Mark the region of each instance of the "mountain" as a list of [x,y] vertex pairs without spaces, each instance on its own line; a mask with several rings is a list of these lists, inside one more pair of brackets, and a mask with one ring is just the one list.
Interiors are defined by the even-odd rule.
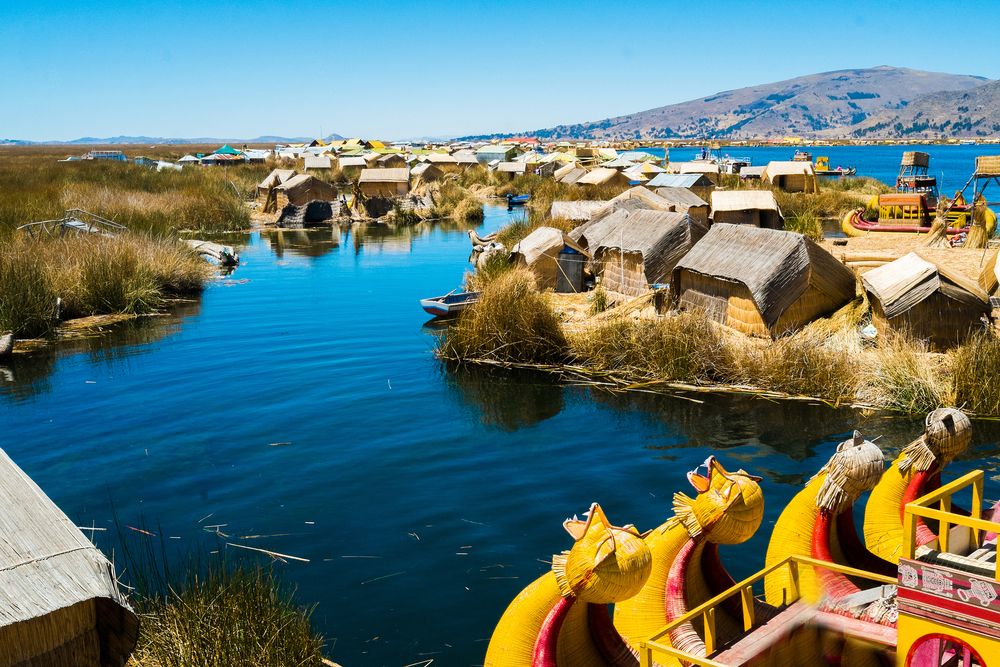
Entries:
[[921,97],[902,109],[886,110],[869,117],[852,130],[852,136],[867,138],[927,138],[948,137],[969,138],[1000,136],[1000,81],[994,81],[971,89],[940,92]]
[[983,77],[938,73],[886,66],[872,68],[842,70],[799,77],[784,81],[721,92],[707,97],[599,121],[560,126],[528,133],[543,138],[635,139],[640,138],[760,138],[792,136],[812,136],[831,133],[848,134],[847,130],[884,111],[905,109],[915,99],[942,91],[964,91],[981,86],[990,80]]
[[[99,138],[95,137],[82,137],[77,139],[65,141],[31,141],[11,139],[0,140],[0,144],[19,145],[35,145],[40,144],[63,145],[124,145],[131,144],[154,145],[197,144],[263,144],[286,143],[299,143],[312,141],[314,137],[285,137],[273,135],[264,135],[249,139],[239,138],[199,137],[193,138],[176,138],[141,136],[119,136]],[[331,134],[323,139],[329,141],[345,139],[337,134]]]

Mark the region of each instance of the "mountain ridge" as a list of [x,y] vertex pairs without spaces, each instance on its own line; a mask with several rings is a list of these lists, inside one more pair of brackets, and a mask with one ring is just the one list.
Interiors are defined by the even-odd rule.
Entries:
[[[837,135],[851,136],[850,130],[873,116],[893,110],[897,111],[928,95],[952,91],[964,92],[991,83],[986,77],[932,72],[883,65],[871,68],[836,70],[719,92],[705,97],[596,121],[557,126],[532,132],[511,133],[511,136],[526,134],[545,139],[592,139],[603,140],[728,138],[733,139],[762,139],[788,136],[817,137]],[[467,139],[498,135],[478,135]]]

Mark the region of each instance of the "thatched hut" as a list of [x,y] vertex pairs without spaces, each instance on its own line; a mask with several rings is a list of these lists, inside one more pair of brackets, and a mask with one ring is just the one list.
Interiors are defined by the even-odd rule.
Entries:
[[792,193],[798,192],[811,193],[818,192],[818,183],[812,163],[807,161],[772,161],[767,165],[762,173],[761,180],[766,186]]
[[736,190],[734,191],[716,191],[711,194],[711,211],[713,223],[720,223],[744,225],[774,229],[783,229],[784,220],[773,193],[768,190]]
[[497,174],[503,174],[508,177],[509,180],[513,180],[515,177],[530,173],[532,167],[528,164],[523,162],[505,161],[497,164],[494,170]]
[[629,178],[619,171],[610,168],[598,167],[588,172],[575,181],[577,185],[612,186],[617,186],[626,187],[631,184]]
[[414,166],[410,171],[411,176],[413,180],[414,186],[423,183],[433,182],[441,179],[444,175],[441,169],[435,164],[428,162],[424,162]]
[[589,229],[580,241],[593,255],[592,264],[605,289],[630,296],[639,296],[647,292],[650,285],[666,283],[677,262],[708,232],[708,224],[695,221],[684,213],[650,210],[632,210],[620,209]]
[[989,316],[991,310],[988,296],[976,283],[959,274],[916,253],[912,252],[900,258],[863,274],[862,281],[871,302],[873,323],[880,332],[903,331],[919,339],[928,341],[933,348],[942,349],[962,343],[973,332],[983,327],[983,318]]
[[559,273],[559,255],[567,248],[588,258],[590,254],[583,247],[560,230],[552,227],[539,227],[515,245],[512,251],[512,259],[531,270],[540,289],[555,288]]
[[313,200],[334,201],[337,195],[335,186],[310,175],[302,174],[293,177],[274,188],[275,195],[274,199],[277,210],[283,210],[286,205],[290,204],[301,206]]
[[609,201],[599,200],[578,200],[574,201],[557,201],[553,202],[550,208],[550,218],[561,218],[574,221],[583,222],[591,220],[594,215],[608,206]]
[[[443,173],[457,173],[463,170],[463,166],[455,156],[447,153],[430,153],[423,156],[426,162],[431,163]],[[475,157],[471,154],[467,159],[466,166],[476,162]]]
[[274,169],[257,185],[256,200],[263,205],[265,211],[270,210],[268,206],[273,195],[274,188],[286,182],[297,174],[294,169]]
[[711,319],[751,335],[775,337],[795,330],[816,318],[829,313],[846,304],[855,296],[856,278],[851,270],[808,238],[796,233],[741,225],[716,224],[708,232],[674,268],[671,280],[671,301],[682,309],[700,311]]
[[306,155],[304,158],[304,171],[330,171],[332,167],[331,159],[329,155]]
[[553,176],[557,182],[565,184],[573,184],[578,182],[578,180],[587,174],[587,170],[574,163],[571,163],[555,171]]
[[646,183],[647,187],[655,191],[665,187],[676,187],[688,189],[703,200],[708,201],[715,185],[706,174],[679,174],[663,173],[655,176]]
[[338,159],[338,167],[342,173],[353,179],[357,178],[362,170],[367,167],[367,162],[362,156],[343,156]]
[[113,566],[76,526],[4,452],[0,451],[0,574],[0,664],[27,667],[67,665],[94,667],[123,666],[128,659],[138,636],[138,621],[118,587]]
[[406,158],[402,155],[397,153],[390,153],[388,154],[380,155],[376,160],[377,167],[382,168],[402,168],[407,166]]
[[720,168],[717,163],[699,160],[687,162],[672,162],[667,165],[666,172],[677,174],[698,174],[703,175],[714,185],[718,185],[720,174]]
[[710,208],[708,203],[688,189],[680,187],[661,187],[656,190],[655,194],[661,201],[666,202],[669,206],[668,210],[687,214],[694,220],[703,224],[707,227],[709,223],[709,214]]
[[404,196],[409,192],[410,184],[410,175],[408,167],[401,168],[369,168],[363,169],[359,177],[358,186],[361,193],[368,197],[399,197]]

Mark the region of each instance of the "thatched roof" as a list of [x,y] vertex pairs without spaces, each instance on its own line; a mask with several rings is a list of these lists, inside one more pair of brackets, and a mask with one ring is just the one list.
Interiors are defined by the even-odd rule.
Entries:
[[716,163],[700,161],[692,161],[690,162],[672,162],[668,164],[667,171],[678,174],[720,174],[720,166]]
[[366,168],[362,170],[359,179],[359,183],[409,183],[409,169],[405,167],[401,168]]
[[274,187],[287,181],[297,173],[292,169],[273,169],[258,185],[259,188],[264,188],[266,189]]
[[770,161],[762,173],[762,178],[767,179],[779,176],[804,175],[814,177],[815,173],[812,163],[807,161]]
[[[458,164],[459,162],[455,156],[444,153],[431,153],[424,156],[424,157],[427,162],[439,164]],[[470,154],[468,157],[470,158],[472,162],[475,162],[475,156]]]
[[780,212],[777,202],[772,191],[768,190],[745,190],[723,191],[716,190],[711,193],[711,199],[712,211],[732,211],[763,210]]
[[331,158],[327,155],[318,156],[311,155],[304,157],[304,169],[331,169]]
[[672,203],[667,199],[643,186],[634,186],[611,199],[606,204],[612,206],[620,202],[635,199],[641,200],[651,208],[656,210],[667,211],[674,210]]
[[[603,202],[604,206],[593,213],[590,219],[568,233],[571,238],[584,244],[588,242],[582,238],[596,225],[602,224],[605,220],[619,211],[653,210],[649,203],[643,199],[637,197],[633,198]],[[592,233],[590,237],[596,237]]]
[[522,258],[530,268],[536,261],[544,255],[557,255],[565,245],[586,256],[590,256],[589,252],[582,246],[557,228],[543,226],[536,229],[514,246],[512,253]]
[[677,187],[662,187],[657,189],[655,194],[662,200],[668,203],[674,210],[681,211],[685,211],[691,208],[702,207],[708,207],[708,203],[703,200],[687,188]]
[[582,185],[601,185],[609,182],[620,175],[617,170],[609,168],[598,167],[588,172],[579,178],[576,183]]
[[668,187],[681,187],[688,188],[701,186],[702,187],[713,185],[710,180],[705,174],[686,174],[665,173],[654,176],[646,185],[651,188]]
[[39,621],[36,627],[32,621],[92,599],[96,605],[96,630],[100,639],[101,665],[123,665],[135,644],[138,632],[138,621],[118,587],[112,565],[75,525],[4,452],[0,451],[0,556],[0,628],[22,624],[20,653],[28,658],[45,654],[58,655],[57,649],[75,639],[80,631],[91,627],[62,627],[54,622]]
[[648,282],[665,282],[676,264],[708,230],[707,225],[693,220],[685,213],[650,210],[629,211],[620,209],[592,227],[584,236],[587,247],[596,256],[606,249],[619,249],[623,251],[640,253],[643,257],[643,266]]
[[907,311],[940,290],[948,296],[961,302],[988,308],[989,298],[978,285],[961,275],[954,273],[912,251],[898,259],[863,274],[862,281],[866,289],[878,299],[886,318],[893,318]]
[[744,284],[750,292],[766,326],[772,327],[785,310],[798,300],[810,286],[837,301],[846,302],[855,296],[855,283],[854,273],[843,264],[808,238],[796,233],[742,225],[719,224],[714,226],[675,267],[672,284],[677,284],[680,271],[685,270],[720,279]]
[[556,180],[561,183],[566,184],[573,184],[579,182],[580,179],[587,174],[587,170],[572,164],[570,165],[566,165],[569,169],[560,176],[556,176]]
[[353,167],[359,167],[363,168],[367,166],[367,162],[363,157],[357,156],[347,156],[338,158],[338,164],[341,169]]
[[553,202],[550,210],[550,217],[555,218],[563,218],[576,221],[588,221],[598,212],[607,207],[608,202],[601,200],[580,200],[578,201],[557,201]]
[[505,162],[500,162],[496,167],[496,172],[522,174],[526,172],[530,167],[527,163],[521,162],[507,161]]

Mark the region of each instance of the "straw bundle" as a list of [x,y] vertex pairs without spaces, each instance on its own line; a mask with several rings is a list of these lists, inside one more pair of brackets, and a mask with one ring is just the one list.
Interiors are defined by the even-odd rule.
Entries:
[[879,447],[872,442],[864,439],[859,431],[855,430],[852,438],[839,444],[835,453],[815,476],[819,477],[825,473],[822,483],[816,495],[815,504],[820,509],[838,513],[850,507],[863,493],[872,489],[878,483],[884,468],[883,455]]
[[976,158],[976,176],[1000,176],[1000,156],[980,156]]
[[911,466],[917,471],[926,471],[936,465],[942,467],[966,450],[971,441],[971,422],[963,412],[955,408],[939,408],[926,416],[924,434],[904,448],[898,466],[901,472],[906,472]]
[[[683,493],[675,493],[673,500],[675,520],[683,524],[692,538],[696,539],[702,535],[711,542],[718,544],[736,544],[746,541],[755,533],[763,517],[763,494],[758,484],[759,478],[751,476],[741,469],[731,474],[723,468],[713,456],[706,463],[708,476],[704,477],[695,473],[689,473],[688,477],[700,492],[694,500]],[[710,490],[714,493],[705,493]]]
[[634,527],[630,526],[619,528],[611,525],[597,503],[591,506],[586,522],[575,518],[564,523],[565,529],[577,540],[569,551],[553,556],[552,569],[563,597],[574,597],[581,601],[604,604],[620,601],[635,596],[645,583],[651,571],[652,561],[649,549]]

